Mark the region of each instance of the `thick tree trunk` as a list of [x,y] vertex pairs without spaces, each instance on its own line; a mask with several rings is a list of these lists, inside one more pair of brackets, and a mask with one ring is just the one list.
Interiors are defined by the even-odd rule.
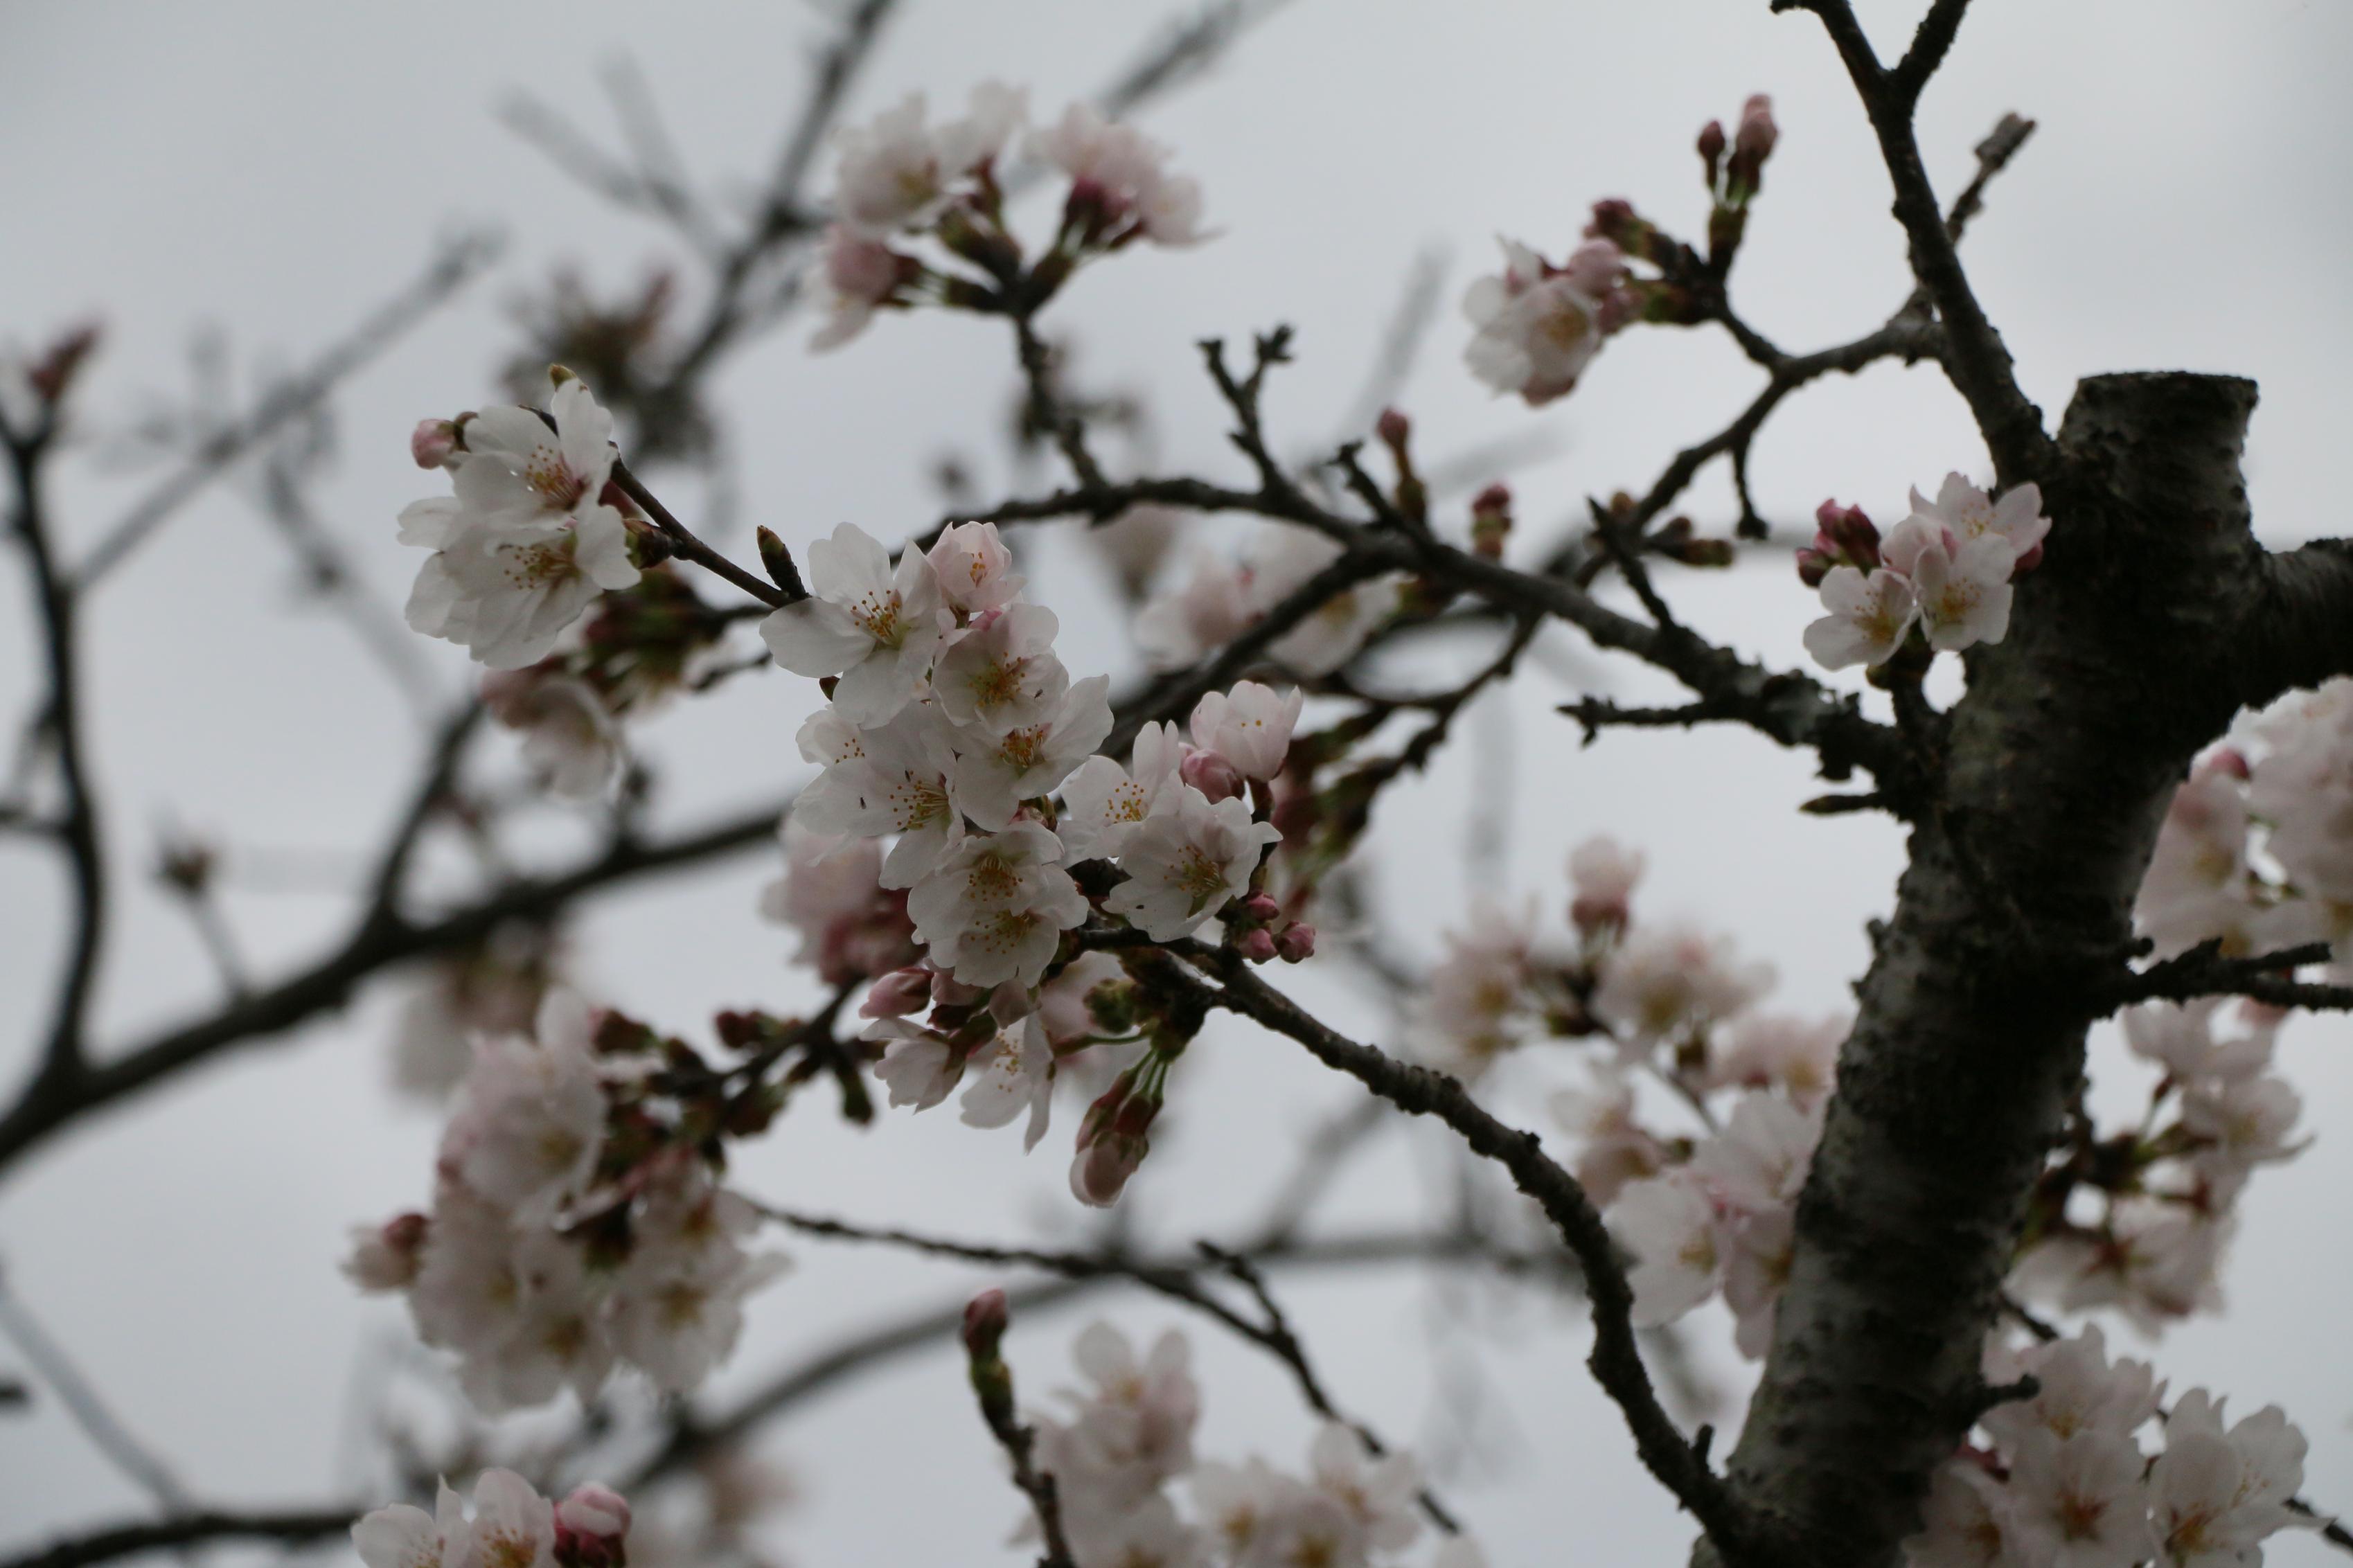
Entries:
[[2228,664],[2266,591],[2263,553],[2253,539],[2238,462],[2255,388],[2244,380],[2176,374],[2098,376],[2078,386],[2045,488],[2052,530],[2042,568],[2020,584],[2009,637],[1969,656],[1968,686],[1931,759],[1932,793],[1917,813],[1894,914],[1880,934],[1798,1220],[1796,1256],[1767,1366],[1728,1469],[1736,1498],[1778,1528],[1795,1563],[1878,1568],[1913,1530],[1929,1471],[1951,1453],[1981,1403],[1980,1353],[2030,1190],[2081,1076],[2091,996],[2116,975],[2130,937],[2130,908],[2170,795],[2197,750],[2221,732],[2243,693]]

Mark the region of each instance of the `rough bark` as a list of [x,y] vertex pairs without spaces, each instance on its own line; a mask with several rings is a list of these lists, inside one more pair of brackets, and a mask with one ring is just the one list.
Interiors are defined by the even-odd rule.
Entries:
[[2052,529],[2042,567],[2019,584],[2009,637],[1969,656],[1968,695],[1923,742],[1932,757],[1929,795],[1916,818],[1894,914],[1881,934],[1797,1221],[1797,1253],[1763,1378],[1728,1468],[1736,1500],[1779,1537],[1790,1562],[1883,1565],[1915,1527],[1926,1482],[1981,1408],[1980,1352],[2030,1189],[2081,1076],[2093,998],[2126,956],[2132,902],[2170,794],[2198,749],[2219,734],[2247,691],[2231,657],[2274,591],[2267,559],[2253,540],[2238,461],[2255,389],[2244,380],[2179,374],[2101,376],[2081,384],[2043,479]]

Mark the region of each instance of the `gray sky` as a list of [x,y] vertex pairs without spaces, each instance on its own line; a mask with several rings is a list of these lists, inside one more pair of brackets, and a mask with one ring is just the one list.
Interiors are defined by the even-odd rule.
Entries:
[[[1302,362],[1275,381],[1269,414],[1290,448],[1335,437],[1415,253],[1446,250],[1448,310],[1404,398],[1427,453],[1542,430],[1561,454],[1514,475],[1526,521],[1563,516],[1584,494],[1644,489],[1672,451],[1721,425],[1756,380],[1720,336],[1639,331],[1614,342],[1571,400],[1538,413],[1491,398],[1461,370],[1454,298],[1505,232],[1558,256],[1598,196],[1622,195],[1684,233],[1704,217],[1690,139],[1767,89],[1784,132],[1735,282],[1750,320],[1798,350],[1861,334],[1904,298],[1903,250],[1862,119],[1816,25],[1749,0],[1596,4],[1294,0],[1220,71],[1149,111],[1226,233],[1198,252],[1135,254],[1087,274],[1054,309],[1092,377],[1149,391],[1168,466],[1231,470],[1191,342],[1292,321]],[[80,406],[100,426],[182,385],[190,331],[216,322],[243,363],[307,354],[409,276],[451,220],[498,222],[514,241],[502,268],[339,398],[344,458],[326,490],[337,529],[395,603],[417,563],[393,539],[393,513],[429,489],[402,447],[415,418],[478,403],[512,340],[506,304],[561,261],[617,289],[675,250],[669,235],[582,194],[491,118],[500,95],[521,85],[606,131],[596,67],[624,49],[646,69],[694,171],[723,195],[753,187],[799,93],[808,18],[797,6],[29,5],[0,5],[0,337],[26,342],[93,312],[111,332]],[[1983,3],[1921,111],[1932,174],[1948,192],[2002,110],[2042,122],[1965,247],[1980,293],[2053,420],[2077,375],[2124,367],[2231,370],[2262,382],[2249,468],[2259,527],[2275,542],[2339,531],[2353,201],[2345,179],[2353,10],[2329,0]],[[332,1268],[345,1225],[423,1197],[435,1121],[382,1094],[386,995],[102,1120],[41,1152],[0,1190],[0,1258],[16,1288],[206,1497],[297,1500],[322,1493],[353,1347],[406,1331],[396,1310],[355,1300]],[[169,818],[217,836],[248,865],[360,852],[406,785],[412,726],[342,626],[294,608],[284,553],[231,486],[194,505],[106,591],[88,620],[96,734],[125,896],[99,1037],[120,1041],[209,1004],[215,984],[185,925],[139,879],[154,826]],[[1541,671],[1484,716],[1510,745],[1508,884],[1558,912],[1566,847],[1606,829],[1650,851],[1647,910],[1697,914],[1777,964],[1787,1005],[1839,1006],[1899,860],[1886,824],[1795,816],[1812,784],[1800,763],[1746,735],[1618,735],[1584,751]],[[847,518],[890,538],[937,515],[926,468],[948,447],[980,456],[986,489],[1013,488],[996,455],[1013,363],[996,324],[932,315],[888,320],[839,356],[807,356],[805,321],[740,356],[718,381],[739,459],[744,514],[799,543]],[[2205,1382],[2246,1408],[2280,1400],[2314,1440],[2308,1491],[2353,1507],[2353,1369],[2338,1345],[2353,1262],[2340,1244],[2353,1092],[2343,1020],[2300,1023],[2283,1047],[2319,1142],[2253,1184],[2222,1321],[2178,1330],[2156,1353],[2177,1387]],[[802,1563],[980,1561],[1018,1511],[944,1352],[805,1409],[772,1436],[807,1491],[776,1537]],[[1577,1319],[1485,1308],[1476,1350],[1522,1452],[1457,1493],[1499,1563],[1661,1561],[1688,1537],[1585,1374]],[[804,1111],[741,1163],[741,1183],[779,1202],[994,1237],[1071,1221],[1060,1129],[1035,1157],[938,1114],[853,1136]],[[1769,426],[1752,470],[1763,510],[1788,525],[1830,493],[1884,515],[1949,469],[1984,467],[1958,401],[1932,372],[1883,368],[1811,390]],[[1162,0],[911,0],[856,96],[860,116],[918,87],[950,103],[983,76],[1027,83],[1042,115],[1102,80],[1166,10]],[[748,908],[765,862],[614,900],[586,930],[580,972],[600,995],[687,1031],[716,1006],[807,994]],[[1166,1235],[1199,1234],[1242,1215],[1291,1126],[1352,1096],[1281,1043],[1221,1026],[1186,1064],[1187,1114],[1131,1200]],[[1287,1289],[1342,1402],[1409,1437],[1426,1410],[1416,1349],[1447,1300],[1403,1279],[1301,1282]],[[776,675],[660,718],[643,743],[673,761],[663,811],[677,821],[776,793],[798,775],[790,737],[812,694]],[[763,1296],[723,1392],[889,1306],[948,1300],[976,1277],[794,1244],[800,1268]],[[1464,902],[1463,821],[1499,774],[1466,744],[1379,819],[1382,900],[1415,951]],[[8,1541],[122,1513],[139,1500],[49,1405],[0,1422],[0,1531]],[[0,1065],[21,1061],[46,1006],[61,888],[45,856],[0,842]],[[1306,1424],[1277,1374],[1197,1328],[1208,1408],[1202,1451],[1294,1460]],[[1812,599],[1778,565],[1670,583],[1686,618],[1791,664]],[[246,888],[228,907],[262,972],[312,952],[343,915],[336,899]],[[1074,671],[1133,669],[1113,616],[1083,603],[1084,567],[1047,546],[1039,563]],[[1432,1149],[1392,1134],[1345,1182],[1337,1215],[1368,1220],[1418,1205]],[[58,488],[65,533],[87,546],[137,483],[77,462]],[[1062,1378],[1071,1318],[1016,1327],[1015,1364],[1032,1391]],[[1342,974],[1300,975],[1338,1025],[1380,1034]],[[35,679],[27,638],[0,638],[0,693],[17,712]],[[1916,5],[1863,4],[1883,48],[1900,44]],[[1729,519],[1728,482],[1715,469],[1690,500],[1704,525]],[[1531,1121],[1558,1068],[1504,1093]],[[1156,1328],[1166,1313],[1124,1300],[1120,1321]],[[433,647],[454,690],[463,658]],[[2296,1540],[2274,1562],[2324,1560]]]

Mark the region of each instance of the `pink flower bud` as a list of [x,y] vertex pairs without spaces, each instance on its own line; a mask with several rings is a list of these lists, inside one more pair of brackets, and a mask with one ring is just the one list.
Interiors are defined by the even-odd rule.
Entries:
[[1699,133],[1696,147],[1708,173],[1709,182],[1713,184],[1727,144],[1726,133],[1719,121],[1711,120]]
[[2045,545],[2043,542],[2039,541],[2019,556],[2015,563],[2013,574],[2014,578],[2027,574],[2038,568],[2043,559]]
[[2233,747],[2224,746],[2211,752],[2204,761],[2204,767],[2227,774],[2242,781],[2251,778],[2251,766],[2245,754]]
[[1317,935],[1314,926],[1304,923],[1293,923],[1283,930],[1276,939],[1278,953],[1284,962],[1294,964],[1303,962],[1314,953]]
[[1261,924],[1272,921],[1281,915],[1281,907],[1278,901],[1269,894],[1259,892],[1251,895],[1240,903],[1238,911],[1249,921]]
[[1179,767],[1182,782],[1198,789],[1212,802],[1232,798],[1241,794],[1244,777],[1232,763],[1219,752],[1197,750],[1190,752]]
[[1107,1141],[1081,1148],[1074,1157],[1070,1182],[1073,1195],[1081,1202],[1094,1207],[1108,1207],[1115,1204],[1140,1163],[1140,1153],[1132,1157],[1122,1146]]
[[629,1506],[618,1494],[600,1484],[589,1483],[576,1489],[555,1507],[554,1554],[560,1568],[620,1568],[625,1561],[625,1538],[630,1521]]
[[931,1005],[934,973],[928,968],[919,965],[896,970],[877,979],[860,1007],[860,1016],[871,1018],[908,1016]]
[[450,467],[452,457],[459,451],[459,432],[456,423],[446,419],[427,419],[419,422],[411,434],[411,457],[419,468],[431,469]]
[[1261,963],[1271,961],[1276,956],[1277,949],[1275,939],[1267,929],[1261,926],[1250,929],[1235,942],[1236,951],[1246,960],[1253,963]]
[[427,1215],[411,1212],[398,1215],[380,1226],[361,1226],[354,1228],[353,1251],[343,1266],[344,1274],[364,1291],[377,1292],[405,1289],[417,1279],[429,1223]]
[[1409,438],[1410,425],[1407,416],[1393,406],[1382,409],[1377,422],[1376,434],[1384,444],[1393,448],[1403,447]]
[[1880,533],[1873,523],[1859,507],[1841,507],[1833,500],[1827,500],[1817,510],[1817,521],[1820,533],[1816,544],[1840,560],[1867,571],[1880,565]]
[[1735,155],[1753,167],[1769,156],[1778,140],[1778,127],[1772,114],[1769,96],[1762,93],[1751,96],[1745,104],[1735,138]]
[[961,1332],[964,1344],[969,1355],[978,1360],[992,1360],[997,1358],[1001,1340],[1009,1323],[1009,1308],[1006,1293],[1000,1289],[992,1288],[974,1296],[965,1310]]
[[1817,547],[1801,547],[1796,552],[1797,570],[1801,582],[1810,588],[1819,587],[1831,570],[1837,563],[1830,553]]

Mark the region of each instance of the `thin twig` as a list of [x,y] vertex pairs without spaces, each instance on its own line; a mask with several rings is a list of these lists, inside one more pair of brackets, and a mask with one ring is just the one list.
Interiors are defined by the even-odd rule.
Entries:
[[117,1417],[67,1351],[52,1338],[0,1273],[0,1328],[17,1347],[38,1377],[47,1384],[97,1448],[124,1474],[167,1509],[185,1511],[193,1509],[193,1499],[170,1468]]

